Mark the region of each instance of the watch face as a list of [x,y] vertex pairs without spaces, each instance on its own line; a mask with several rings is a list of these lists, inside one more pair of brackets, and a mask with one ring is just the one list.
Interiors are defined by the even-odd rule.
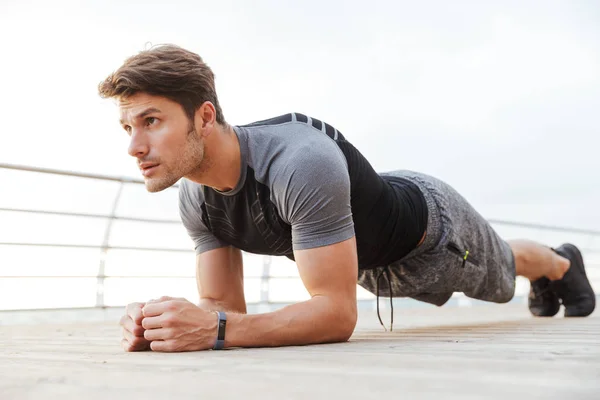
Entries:
[[223,340],[225,335],[226,320],[224,319],[219,319],[218,332],[218,339]]

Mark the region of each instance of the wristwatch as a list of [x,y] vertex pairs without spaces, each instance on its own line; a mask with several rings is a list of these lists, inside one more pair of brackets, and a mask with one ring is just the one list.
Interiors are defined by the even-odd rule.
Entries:
[[220,311],[216,311],[216,312],[218,316],[218,324],[217,339],[213,348],[213,350],[220,350],[224,348],[224,344],[226,327],[226,315],[225,313]]

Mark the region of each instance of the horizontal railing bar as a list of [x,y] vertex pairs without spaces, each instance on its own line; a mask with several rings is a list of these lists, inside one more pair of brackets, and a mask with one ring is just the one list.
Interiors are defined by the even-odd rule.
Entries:
[[489,219],[488,222],[492,224],[506,225],[511,226],[525,228],[529,228],[543,230],[565,232],[582,234],[594,236],[600,236],[600,230],[593,230],[576,228],[556,226],[540,224],[532,223],[527,223],[508,221],[503,220]]
[[[156,251],[173,252],[195,252],[191,249],[158,248],[131,247],[123,246],[109,246],[107,247],[99,245],[86,245],[64,244],[40,243],[5,242],[0,242],[0,246],[20,246],[43,247],[73,248],[96,249],[101,249],[106,248],[110,250]],[[600,253],[600,248],[579,248],[584,253]]]
[[[126,305],[125,304],[121,306],[106,305],[101,307],[95,306],[84,306],[62,307],[38,308],[7,309],[0,309],[0,315],[3,313],[11,313],[15,312],[24,313],[49,312],[66,311],[98,310],[115,309],[125,309]],[[269,301],[265,302],[249,300],[245,304],[254,306],[263,305],[281,306],[293,304],[293,301]],[[358,299],[357,302],[366,302],[370,303],[375,301],[374,297],[373,299]],[[1,321],[0,322],[0,326],[2,326]]]
[[109,215],[96,214],[82,213],[78,213],[55,211],[48,211],[27,209],[7,208],[1,208],[0,206],[0,211],[11,212],[31,213],[40,214],[52,215],[69,216],[91,218],[110,219],[133,222],[156,223],[179,224],[182,222],[180,220],[148,219],[144,218],[128,217],[122,217],[118,216],[112,217]]
[[[79,213],[55,211],[48,211],[31,209],[11,208],[4,208],[0,207],[0,211],[11,212],[31,213],[53,215],[83,217],[107,219],[111,218],[117,220],[133,222],[154,223],[177,224],[181,224],[180,220],[154,219],[131,217],[126,217],[118,216],[112,217],[108,215],[87,213]],[[583,234],[594,236],[600,236],[600,231],[567,227],[552,226],[548,225],[529,223],[525,223],[493,219],[488,221],[492,224],[506,225],[523,228],[527,228],[551,231],[556,231]]]
[[[4,163],[0,163],[0,168],[42,173],[71,176],[85,178],[111,181],[129,183],[144,184],[144,180],[128,177],[121,177],[95,174],[61,170],[12,164]],[[548,230],[564,232],[578,233],[596,236],[600,236],[600,230],[583,229],[532,223],[526,223],[494,219],[487,220],[493,224],[498,224],[526,228],[531,228],[543,230]],[[177,184],[172,187],[177,187]]]
[[62,244],[40,243],[29,243],[7,242],[0,242],[0,246],[20,246],[43,247],[73,248],[92,249],[97,249],[122,250],[145,251],[183,252],[194,252],[194,249],[185,249],[163,248],[149,248],[139,247],[117,246],[88,245]]
[[[129,275],[115,276],[106,275],[102,278],[111,279],[138,279],[142,278],[159,279],[178,279],[182,278],[187,279],[195,279],[195,276],[171,276],[167,275],[161,276],[131,276]],[[32,275],[20,276],[15,276],[7,275],[5,276],[0,276],[0,279],[20,278],[34,278],[38,279],[57,278],[82,279],[87,278],[97,278],[97,275],[81,276],[83,275],[76,276],[58,275],[36,276]],[[268,279],[300,279],[300,276],[269,276]],[[244,279],[263,279],[263,276],[245,276]]]
[[127,177],[120,177],[96,174],[78,172],[37,167],[4,163],[0,163],[0,168],[31,172],[50,174],[56,175],[77,177],[84,178],[119,182],[140,184],[144,184],[143,180]]

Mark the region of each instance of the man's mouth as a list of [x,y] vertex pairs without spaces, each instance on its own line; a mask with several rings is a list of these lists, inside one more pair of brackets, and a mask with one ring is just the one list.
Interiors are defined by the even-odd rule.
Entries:
[[140,164],[140,169],[142,173],[143,176],[147,177],[153,173],[157,168],[160,164],[154,163],[144,163]]

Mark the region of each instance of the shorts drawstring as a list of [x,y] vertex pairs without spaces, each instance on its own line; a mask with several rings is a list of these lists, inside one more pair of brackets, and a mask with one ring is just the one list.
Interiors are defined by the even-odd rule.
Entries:
[[379,283],[380,279],[385,271],[388,281],[389,295],[390,299],[391,315],[391,320],[390,331],[394,330],[393,329],[393,311],[392,290],[390,270],[388,265],[380,271],[377,277],[376,283],[377,295],[377,315],[380,323],[384,328],[385,332],[387,330],[382,320],[380,315],[379,304],[380,290]]

